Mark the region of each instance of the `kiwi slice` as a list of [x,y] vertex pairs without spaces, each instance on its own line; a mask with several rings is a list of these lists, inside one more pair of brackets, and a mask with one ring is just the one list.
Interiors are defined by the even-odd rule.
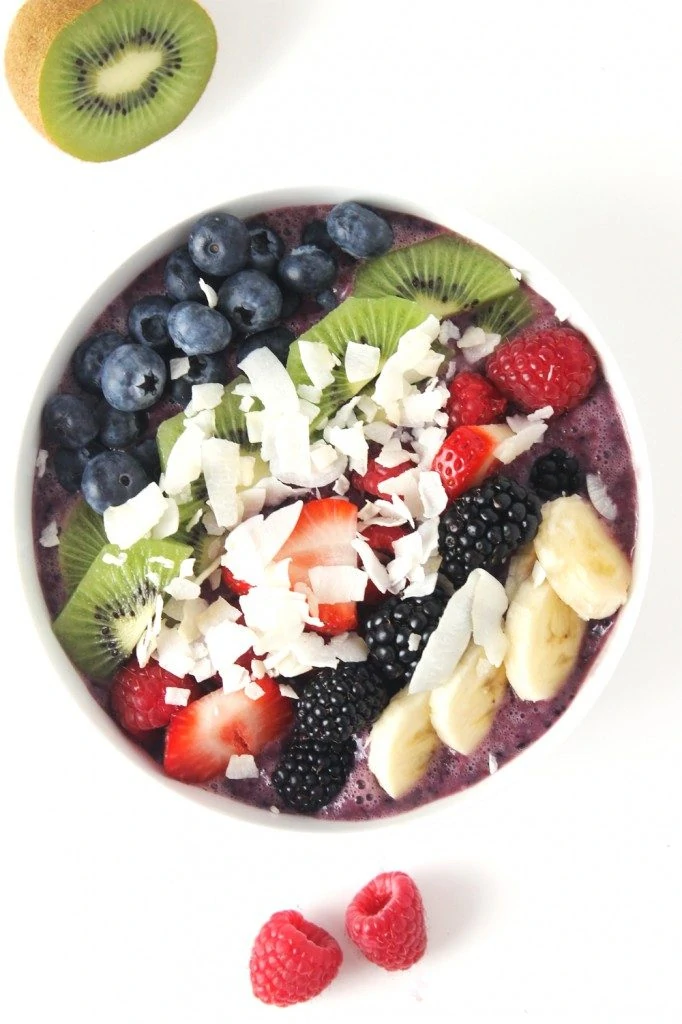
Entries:
[[109,679],[117,669],[131,654],[155,612],[156,598],[177,574],[181,561],[192,556],[191,548],[169,541],[141,540],[127,550],[125,561],[120,565],[107,563],[106,556],[120,556],[120,549],[114,545],[106,545],[95,558],[67,604],[53,624],[55,634],[74,664],[91,679],[101,682]]
[[[399,339],[409,330],[424,322],[426,313],[421,305],[397,297],[369,298],[350,297],[300,337],[305,340],[325,343],[341,364],[333,371],[334,381],[323,391],[319,415],[313,423],[313,428],[321,424],[341,406],[359,393],[367,385],[366,381],[351,383],[346,376],[344,366],[345,353],[349,341],[374,345],[380,349],[379,371],[396,350]],[[302,363],[298,341],[291,344],[286,369],[296,385],[311,383]]]
[[418,302],[424,309],[440,318],[458,313],[513,293],[519,286],[507,265],[487,250],[465,239],[452,235],[444,234],[422,242],[392,251],[381,257],[369,261],[359,269],[355,282],[354,296],[362,297],[398,296]]
[[[243,451],[249,453],[254,451],[259,447],[249,442],[246,424],[245,414],[239,407],[243,397],[234,393],[235,386],[242,384],[249,384],[246,376],[240,375],[227,385],[220,404],[215,408],[215,424],[217,437],[233,441],[239,444]],[[252,407],[254,411],[263,407],[256,399]]]
[[108,543],[103,524],[103,518],[81,499],[73,508],[61,533],[59,551],[59,562],[63,580],[68,594],[71,595],[87,572],[90,566],[101,550]]
[[15,17],[6,48],[6,75],[18,105],[36,128],[63,150],[86,161],[113,160],[139,150],[167,134],[181,123],[200,98],[212,73],[217,51],[216,29],[207,13],[193,0],[29,0]]
[[485,332],[498,334],[505,338],[518,330],[531,320],[534,314],[533,307],[527,295],[522,290],[518,290],[512,294],[488,304],[477,311],[474,317],[475,325],[481,327]]

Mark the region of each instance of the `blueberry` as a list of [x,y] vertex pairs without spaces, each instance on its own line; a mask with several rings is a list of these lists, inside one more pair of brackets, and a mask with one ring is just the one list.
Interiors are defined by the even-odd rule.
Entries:
[[333,253],[336,247],[328,232],[325,221],[319,219],[315,219],[306,224],[303,230],[302,239],[303,244],[313,245],[330,253]]
[[285,366],[290,346],[295,338],[295,333],[283,326],[279,326],[253,334],[241,341],[237,350],[237,362],[240,362],[253,351],[265,347],[270,349]]
[[69,493],[77,493],[80,489],[83,472],[89,460],[102,451],[102,446],[92,441],[87,446],[77,449],[60,448],[56,450],[53,460],[54,471],[60,485]]
[[96,456],[87,463],[82,477],[81,488],[84,499],[95,511],[101,514],[109,507],[121,505],[144,489],[150,481],[140,463],[129,453],[114,451],[108,451]]
[[113,408],[104,402],[98,412],[100,423],[98,439],[106,448],[113,449],[125,448],[135,442],[140,437],[146,426],[146,418],[143,413],[125,412]]
[[323,311],[330,312],[338,306],[339,301],[336,295],[332,289],[328,289],[316,295],[316,302]]
[[174,400],[183,407],[187,405],[191,398],[193,385],[208,383],[227,383],[229,375],[227,360],[222,353],[188,357],[190,365],[186,374],[172,382],[171,389],[171,394]]
[[161,466],[157,443],[155,439],[151,438],[142,442],[131,450],[130,454],[139,462],[150,481],[158,481],[161,474]]
[[73,355],[71,364],[75,379],[84,390],[94,393],[101,392],[101,367],[107,356],[117,347],[126,343],[126,338],[117,332],[113,331],[107,331],[87,338],[80,344]]
[[184,302],[176,305],[171,312],[168,322],[169,333],[175,345],[187,355],[199,355],[216,353],[225,349],[232,338],[232,329],[230,324],[221,313],[195,302]]
[[182,247],[173,252],[168,259],[164,271],[164,288],[168,295],[174,300],[178,302],[193,300],[205,303],[205,296],[199,284],[201,275],[191,258],[187,247]]
[[102,388],[105,399],[115,409],[125,412],[134,412],[149,408],[161,398],[167,379],[167,369],[160,355],[147,345],[127,344],[119,347],[107,357],[102,367]]
[[330,212],[327,218],[327,229],[332,240],[343,250],[355,258],[362,259],[380,255],[388,251],[393,243],[393,232],[386,220],[368,208],[352,201],[336,205]]
[[157,349],[161,349],[169,343],[169,339],[167,323],[169,314],[174,304],[172,300],[166,296],[148,296],[134,303],[130,310],[128,318],[128,329],[134,340]]
[[249,229],[250,239],[250,266],[267,274],[272,273],[284,253],[284,244],[281,238],[270,228],[263,226],[255,226]]
[[47,439],[67,448],[78,449],[86,445],[97,436],[98,426],[95,415],[85,400],[74,395],[58,394],[48,399],[43,410],[43,425]]
[[181,377],[174,380],[171,385],[171,397],[174,402],[184,408],[188,405],[192,397],[192,385],[185,377]]
[[253,333],[271,326],[280,318],[282,304],[282,295],[278,286],[262,272],[257,270],[244,270],[231,277],[221,286],[218,296],[218,307],[241,334]]
[[297,311],[301,303],[301,296],[295,292],[282,289],[282,305],[281,318],[284,319],[293,316]]
[[251,240],[248,229],[243,221],[231,215],[223,213],[207,214],[197,222],[190,232],[188,246],[191,259],[202,273],[223,277],[233,274],[245,266],[249,257]]
[[334,280],[336,275],[336,264],[332,257],[319,247],[311,245],[303,245],[294,249],[280,261],[278,271],[280,279],[285,286],[292,290],[301,294],[316,294],[328,288]]

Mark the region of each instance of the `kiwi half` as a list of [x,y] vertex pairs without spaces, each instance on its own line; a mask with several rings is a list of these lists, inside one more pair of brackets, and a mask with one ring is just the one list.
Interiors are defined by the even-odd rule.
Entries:
[[[345,373],[344,359],[347,346],[350,341],[377,346],[380,351],[379,371],[396,350],[399,339],[409,330],[424,322],[426,313],[421,305],[397,297],[359,298],[355,296],[347,299],[303,335],[301,339],[325,343],[341,364],[333,371],[334,381],[323,390],[319,415],[313,423],[313,428],[320,425],[342,405],[361,392],[368,382],[349,383]],[[302,363],[298,341],[291,344],[286,369],[296,385],[311,383]]]
[[110,564],[105,560],[107,555],[119,556],[120,548],[109,544],[99,552],[67,604],[53,624],[55,634],[73,663],[91,679],[100,682],[110,679],[117,669],[131,654],[154,615],[157,596],[178,573],[180,563],[193,555],[189,547],[168,541],[142,540],[131,546],[122,565]]
[[359,269],[355,282],[354,296],[362,297],[398,296],[418,302],[424,309],[440,318],[468,310],[515,292],[519,285],[507,265],[487,250],[465,239],[453,235],[443,234],[429,240],[392,251],[381,257],[369,261]]
[[201,96],[212,73],[217,51],[216,32],[209,15],[193,0],[29,0],[18,13],[9,35],[5,58],[7,80],[21,110],[40,132],[66,152],[87,161],[113,160],[139,150],[167,134],[181,123]]
[[69,515],[60,537],[59,559],[62,576],[68,594],[71,595],[76,589],[101,550],[107,543],[102,517],[81,500],[75,506]]
[[482,308],[478,309],[473,319],[475,324],[488,333],[500,334],[503,339],[518,330],[531,320],[534,314],[533,307],[529,299],[520,289],[512,294],[488,304]]

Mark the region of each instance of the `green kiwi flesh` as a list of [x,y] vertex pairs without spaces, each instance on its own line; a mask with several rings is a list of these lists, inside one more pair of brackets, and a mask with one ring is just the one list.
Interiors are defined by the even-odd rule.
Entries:
[[512,294],[488,304],[482,308],[478,309],[473,319],[476,326],[480,327],[487,333],[498,334],[504,339],[518,330],[531,320],[534,314],[533,307],[530,301],[523,291],[519,290]]
[[102,0],[69,23],[56,37],[46,56],[40,79],[39,106],[46,133],[59,147],[84,160],[101,161],[117,159],[149,145],[178,126],[199,100],[211,75],[216,58],[217,44],[215,29],[209,15],[193,0]]
[[398,296],[417,302],[427,311],[442,319],[503,297],[517,290],[518,282],[507,265],[487,250],[458,236],[443,234],[422,242],[392,251],[361,266],[356,276],[354,295],[360,297]]
[[127,660],[155,614],[157,597],[177,574],[182,561],[192,556],[192,548],[169,541],[141,540],[127,550],[125,560],[122,565],[108,563],[107,556],[118,556],[122,553],[116,545],[106,545],[97,555],[63,610],[53,624],[53,630],[72,662],[91,679],[100,682],[109,680],[121,664]]
[[[320,404],[320,412],[312,427],[318,427],[334,414],[338,408],[358,394],[366,387],[368,381],[350,383],[345,374],[344,359],[347,346],[350,341],[372,345],[380,349],[379,373],[389,357],[395,353],[400,337],[409,330],[424,322],[426,314],[422,306],[402,298],[393,297],[371,298],[352,297],[347,299],[303,335],[301,339],[324,343],[339,360],[339,366],[333,369],[334,381],[324,389]],[[299,344],[296,340],[290,347],[286,369],[296,385],[311,383],[301,360]]]
[[70,513],[60,536],[59,561],[63,580],[68,596],[74,592],[101,550],[107,543],[102,517],[81,500],[74,507]]

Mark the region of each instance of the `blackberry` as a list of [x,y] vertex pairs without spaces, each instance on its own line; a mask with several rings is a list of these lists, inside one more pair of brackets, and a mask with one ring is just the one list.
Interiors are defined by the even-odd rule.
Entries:
[[339,745],[319,740],[297,738],[284,752],[272,775],[272,785],[286,806],[300,813],[312,813],[327,805],[343,788],[354,763],[355,743],[348,739]]
[[478,568],[490,570],[501,565],[520,547],[534,538],[541,520],[540,499],[531,491],[503,475],[489,478],[483,485],[471,490],[455,501],[443,515],[439,527],[439,549],[443,559],[440,571],[458,588],[464,583],[471,572]]
[[[364,625],[363,635],[369,649],[369,665],[375,665],[383,677],[391,696],[406,685],[411,678],[428,640],[438,624],[450,596],[439,586],[431,595],[404,599],[398,596],[389,598],[368,616]],[[418,642],[409,638],[418,637]]]
[[573,495],[582,488],[584,481],[584,476],[577,459],[560,448],[555,448],[545,455],[537,459],[531,469],[529,480],[530,485],[543,500],[551,500],[559,497]]
[[299,733],[308,738],[337,743],[344,741],[375,721],[388,702],[388,694],[383,682],[374,669],[363,663],[340,663],[337,669],[324,668],[315,673],[296,703],[296,713]]

